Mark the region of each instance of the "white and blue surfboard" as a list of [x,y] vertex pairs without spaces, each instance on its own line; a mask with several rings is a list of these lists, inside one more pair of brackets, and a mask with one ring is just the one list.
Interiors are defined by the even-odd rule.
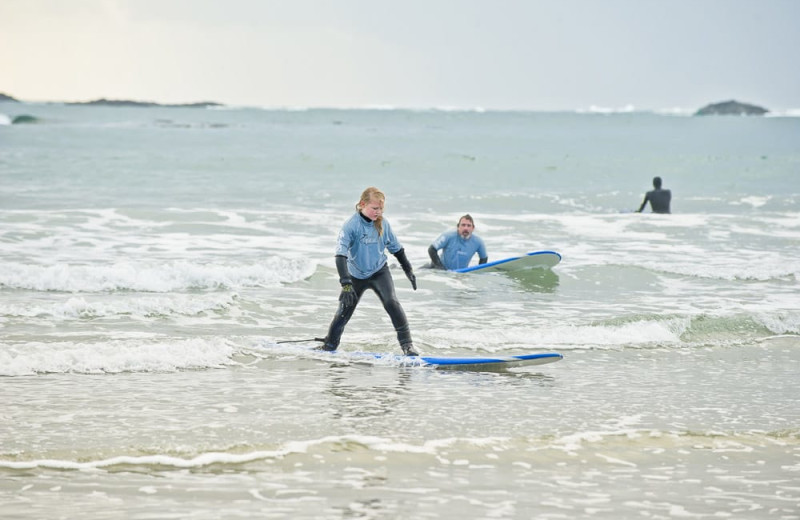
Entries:
[[274,345],[280,349],[285,349],[286,352],[312,354],[316,358],[337,359],[349,362],[365,362],[373,364],[386,364],[396,366],[426,366],[445,369],[476,369],[480,370],[509,368],[540,365],[556,362],[564,358],[562,354],[553,352],[541,352],[521,354],[481,356],[406,356],[402,354],[387,352],[350,351],[339,349],[335,351],[326,351],[306,345],[287,345],[291,343],[306,343],[312,341],[321,341],[321,337],[313,340],[295,340],[281,341]]
[[561,360],[563,356],[558,353],[537,353],[513,355],[507,355],[484,357],[479,356],[461,357],[439,356],[408,356],[375,354],[365,353],[379,359],[390,357],[405,365],[433,366],[442,369],[462,369],[509,368],[547,364]]
[[541,365],[558,361],[564,358],[562,354],[550,352],[508,355],[486,356],[406,356],[401,354],[368,352],[360,351],[350,352],[341,350],[332,352],[314,350],[314,352],[337,357],[349,361],[367,361],[402,366],[428,366],[440,369],[473,369],[484,370],[513,368],[517,367]]
[[454,270],[452,271],[459,273],[482,272],[495,272],[500,271],[509,272],[535,268],[551,268],[558,264],[561,260],[561,255],[554,251],[534,251],[524,255],[506,258],[487,263]]

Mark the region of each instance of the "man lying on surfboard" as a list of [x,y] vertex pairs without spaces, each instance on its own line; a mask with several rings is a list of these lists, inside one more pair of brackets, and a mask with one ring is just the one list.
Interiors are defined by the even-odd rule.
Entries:
[[[431,259],[433,268],[452,270],[468,267],[473,256],[477,253],[479,257],[479,264],[484,264],[489,260],[485,245],[482,239],[473,233],[475,228],[474,220],[468,213],[459,219],[456,230],[452,230],[441,234],[428,248],[428,252]],[[442,248],[442,255],[440,259],[438,252]]]

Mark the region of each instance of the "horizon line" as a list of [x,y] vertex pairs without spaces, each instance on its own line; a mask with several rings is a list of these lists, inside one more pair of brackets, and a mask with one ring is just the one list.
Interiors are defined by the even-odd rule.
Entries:
[[[130,103],[132,109],[138,104],[169,108],[205,108],[213,110],[236,109],[257,109],[270,111],[356,110],[371,111],[402,111],[423,112],[427,111],[488,113],[509,112],[599,114],[631,114],[652,113],[660,115],[692,115],[702,108],[690,108],[677,106],[661,108],[640,108],[630,103],[619,106],[606,106],[591,104],[587,107],[561,108],[501,108],[477,106],[467,107],[449,105],[435,106],[412,106],[381,104],[367,104],[354,106],[318,105],[274,105],[252,104],[228,104],[221,102],[208,100],[171,103],[139,99],[100,97],[84,101],[48,100],[37,100],[21,99],[0,92],[0,94],[11,98],[0,102],[16,102],[26,104],[90,105],[99,101],[106,101],[110,103]],[[789,108],[779,111],[769,109],[765,117],[786,116],[800,116],[800,108]],[[197,107],[197,105],[210,105],[206,107]],[[705,105],[714,104],[719,102],[712,102]],[[746,104],[752,103],[740,102]]]

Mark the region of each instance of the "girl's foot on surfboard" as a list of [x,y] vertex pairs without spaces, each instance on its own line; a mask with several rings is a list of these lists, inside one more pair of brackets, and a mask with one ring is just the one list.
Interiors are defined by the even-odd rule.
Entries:
[[326,343],[326,344],[321,345],[314,348],[314,350],[318,350],[332,352],[337,350],[337,346],[331,345]]
[[401,345],[402,350],[405,356],[419,356],[419,353],[411,343],[405,345]]

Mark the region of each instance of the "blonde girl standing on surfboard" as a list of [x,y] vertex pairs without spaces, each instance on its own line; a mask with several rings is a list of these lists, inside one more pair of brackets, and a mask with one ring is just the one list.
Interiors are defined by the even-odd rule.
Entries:
[[403,353],[409,356],[419,356],[413,344],[406,315],[396,296],[394,284],[387,262],[386,249],[396,257],[415,291],[416,280],[412,267],[405,254],[404,249],[392,231],[390,223],[383,217],[385,196],[378,188],[370,187],[363,191],[355,212],[343,225],[338,236],[335,254],[335,262],[342,288],[336,313],[329,327],[328,333],[319,349],[333,352],[338,348],[342,334],[362,295],[368,288],[375,292],[390,317]]

